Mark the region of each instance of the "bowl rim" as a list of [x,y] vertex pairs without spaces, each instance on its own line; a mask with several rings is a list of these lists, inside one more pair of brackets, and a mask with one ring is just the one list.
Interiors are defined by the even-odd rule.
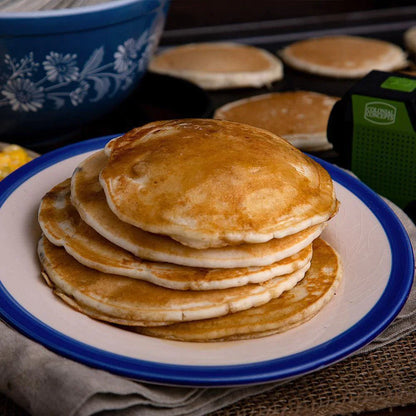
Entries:
[[68,34],[117,25],[121,23],[143,18],[153,14],[161,14],[166,15],[171,0],[115,0],[108,2],[96,5],[67,9],[36,11],[38,12],[0,12],[0,42],[5,41],[7,43],[14,40],[15,38],[28,36]]
[[[111,0],[103,3],[87,6],[68,8],[45,10],[26,12],[2,12],[0,9],[0,20],[5,19],[5,20],[14,19],[25,19],[57,17],[66,16],[64,17],[72,16],[76,16],[91,13],[95,13],[100,11],[104,11],[121,8],[127,6],[137,3],[148,3],[149,0]],[[158,2],[161,7],[167,0],[151,0],[153,2]]]

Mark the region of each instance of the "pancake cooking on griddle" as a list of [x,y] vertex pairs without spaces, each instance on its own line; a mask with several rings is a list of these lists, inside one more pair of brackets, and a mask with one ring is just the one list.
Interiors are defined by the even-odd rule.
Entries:
[[405,68],[408,64],[406,54],[401,48],[394,44],[386,41],[356,36],[339,35],[337,36],[327,36],[307,39],[295,42],[286,47],[282,50],[280,55],[286,64],[300,71],[306,72],[318,75],[337,78],[359,78],[365,75],[372,70],[391,71]]
[[296,147],[305,151],[323,151],[333,147],[328,141],[326,132],[329,115],[338,98],[310,91],[285,91],[258,95],[227,103],[216,110],[214,118],[244,123],[268,130],[287,140]]
[[252,46],[230,42],[206,42],[188,44],[170,48],[160,53],[152,59],[149,65],[149,70],[157,73],[170,75],[188,80],[207,90],[248,87],[261,87],[283,78],[283,66],[279,58],[264,49]]

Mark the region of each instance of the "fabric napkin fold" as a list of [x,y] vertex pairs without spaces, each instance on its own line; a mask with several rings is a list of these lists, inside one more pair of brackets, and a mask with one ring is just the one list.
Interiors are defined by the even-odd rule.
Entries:
[[[58,355],[25,337],[0,321],[0,392],[8,396],[33,416],[88,416],[92,415],[109,416],[135,416],[139,415],[154,416],[201,416],[231,404],[246,397],[264,392],[291,380],[245,387],[223,388],[187,388],[156,385],[141,383],[89,367]],[[409,297],[401,312],[387,329],[369,344],[353,354],[363,354],[391,343],[407,335],[416,328],[416,288],[414,283]],[[387,204],[391,207],[402,222],[410,237],[415,254],[416,242],[416,226],[403,211],[386,199]]]

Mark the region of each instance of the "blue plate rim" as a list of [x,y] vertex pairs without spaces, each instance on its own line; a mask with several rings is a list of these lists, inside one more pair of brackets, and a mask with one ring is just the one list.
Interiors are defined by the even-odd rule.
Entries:
[[[373,308],[354,325],[330,340],[310,349],[284,357],[248,364],[208,366],[181,365],[152,362],[123,356],[105,351],[75,340],[64,334],[51,328],[26,311],[9,293],[0,280],[0,316],[10,325],[25,335],[61,355],[87,365],[123,376],[146,382],[185,386],[219,387],[257,384],[296,377],[330,365],[346,357],[371,341],[389,325],[404,305],[412,287],[414,268],[413,250],[407,233],[402,224],[390,207],[373,191],[357,179],[341,169],[316,157],[309,155],[328,170],[334,180],[345,187],[369,207],[382,226],[388,238],[392,255],[392,265],[388,282],[385,289]],[[109,140],[120,135],[116,134],[88,140],[60,148],[39,157],[16,171],[0,182],[0,208],[13,192],[25,181],[39,172],[54,164],[73,156],[102,148]]]

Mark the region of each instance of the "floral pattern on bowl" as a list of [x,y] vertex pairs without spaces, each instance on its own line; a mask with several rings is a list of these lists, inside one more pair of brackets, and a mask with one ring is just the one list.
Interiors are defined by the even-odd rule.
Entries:
[[[105,52],[105,47],[101,46],[92,51],[88,59],[84,63],[80,62],[76,53],[63,53],[51,50],[42,61],[35,61],[33,52],[30,52],[19,60],[7,54],[3,57],[7,73],[2,75],[6,80],[0,86],[0,107],[9,106],[13,111],[22,112],[36,112],[43,109],[46,101],[51,100],[55,109],[60,109],[67,103],[75,107],[87,100],[93,103],[99,101],[108,94],[110,98],[120,90],[127,90],[132,84],[137,73],[143,72],[156,47],[160,34],[161,29],[152,34],[147,30],[138,38],[129,38],[119,45],[113,53],[113,61],[103,64]],[[43,73],[39,80],[39,72]],[[35,73],[38,80],[33,79]]]

